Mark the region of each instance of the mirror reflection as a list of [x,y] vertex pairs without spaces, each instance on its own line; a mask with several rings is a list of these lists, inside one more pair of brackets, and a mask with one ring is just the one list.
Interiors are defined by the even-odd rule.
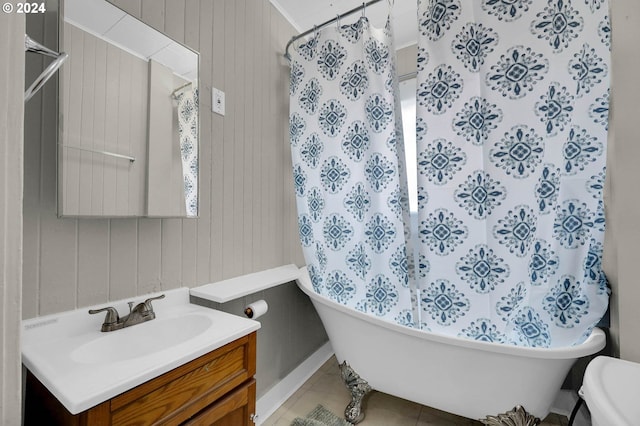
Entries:
[[198,211],[198,54],[133,17],[105,0],[65,0],[61,9],[60,50],[69,52],[69,59],[60,70],[60,134],[58,154],[58,211],[60,216],[103,217],[147,216],[152,217],[197,217]]

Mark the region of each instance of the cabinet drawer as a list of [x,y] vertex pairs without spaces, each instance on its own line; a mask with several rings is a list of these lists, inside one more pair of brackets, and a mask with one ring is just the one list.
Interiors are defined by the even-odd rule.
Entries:
[[255,413],[255,403],[256,383],[254,379],[247,383],[215,403],[205,409],[193,418],[183,424],[182,426],[241,426],[250,425],[252,422],[251,416]]
[[138,387],[111,400],[111,417],[113,425],[149,425],[153,424],[176,425],[190,418],[236,387],[252,377],[255,373],[255,332],[201,357],[162,376],[143,384]]

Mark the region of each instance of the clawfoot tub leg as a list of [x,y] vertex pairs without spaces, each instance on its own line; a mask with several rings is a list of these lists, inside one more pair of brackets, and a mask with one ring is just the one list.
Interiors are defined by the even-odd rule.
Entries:
[[540,424],[541,420],[538,418],[526,412],[526,411],[523,407],[518,405],[512,410],[502,414],[498,414],[497,416],[488,416],[484,419],[480,420],[485,426],[536,426]]
[[350,403],[347,406],[344,413],[346,420],[353,424],[357,424],[365,418],[361,408],[364,397],[372,390],[371,386],[363,379],[344,361],[340,366],[341,374],[344,383],[351,393],[352,398]]

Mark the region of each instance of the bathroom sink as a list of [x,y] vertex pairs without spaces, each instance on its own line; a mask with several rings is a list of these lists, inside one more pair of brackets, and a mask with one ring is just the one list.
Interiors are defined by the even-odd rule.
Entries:
[[[152,320],[125,328],[107,332],[100,332],[105,315],[90,315],[87,310],[106,306],[88,307],[58,314],[40,317],[23,321],[22,344],[22,359],[25,366],[65,407],[72,414],[77,414],[225,345],[260,328],[260,323],[246,318],[189,303],[189,288],[181,288],[164,292],[166,298],[152,302],[156,317]],[[122,316],[129,311],[128,300],[109,302]],[[132,300],[138,302],[154,295],[146,295]]]
[[213,323],[212,319],[204,315],[193,314],[175,318],[158,319],[113,332],[104,333],[99,337],[78,347],[70,353],[71,359],[76,362],[86,364],[102,364],[112,362],[118,362],[148,355],[182,343],[196,337],[206,331]]

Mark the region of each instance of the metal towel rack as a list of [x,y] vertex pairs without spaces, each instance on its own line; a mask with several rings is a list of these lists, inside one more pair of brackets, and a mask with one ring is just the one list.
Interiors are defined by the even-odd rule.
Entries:
[[25,102],[27,102],[48,80],[59,68],[68,57],[68,54],[63,52],[56,52],[46,47],[35,41],[25,34],[25,51],[32,52],[55,58],[30,86],[25,92]]
[[94,149],[90,148],[86,148],[74,145],[64,144],[58,144],[65,148],[69,148],[83,151],[87,152],[100,154],[113,157],[125,159],[129,160],[131,163],[135,162],[136,158],[131,156],[115,153],[107,151]]

